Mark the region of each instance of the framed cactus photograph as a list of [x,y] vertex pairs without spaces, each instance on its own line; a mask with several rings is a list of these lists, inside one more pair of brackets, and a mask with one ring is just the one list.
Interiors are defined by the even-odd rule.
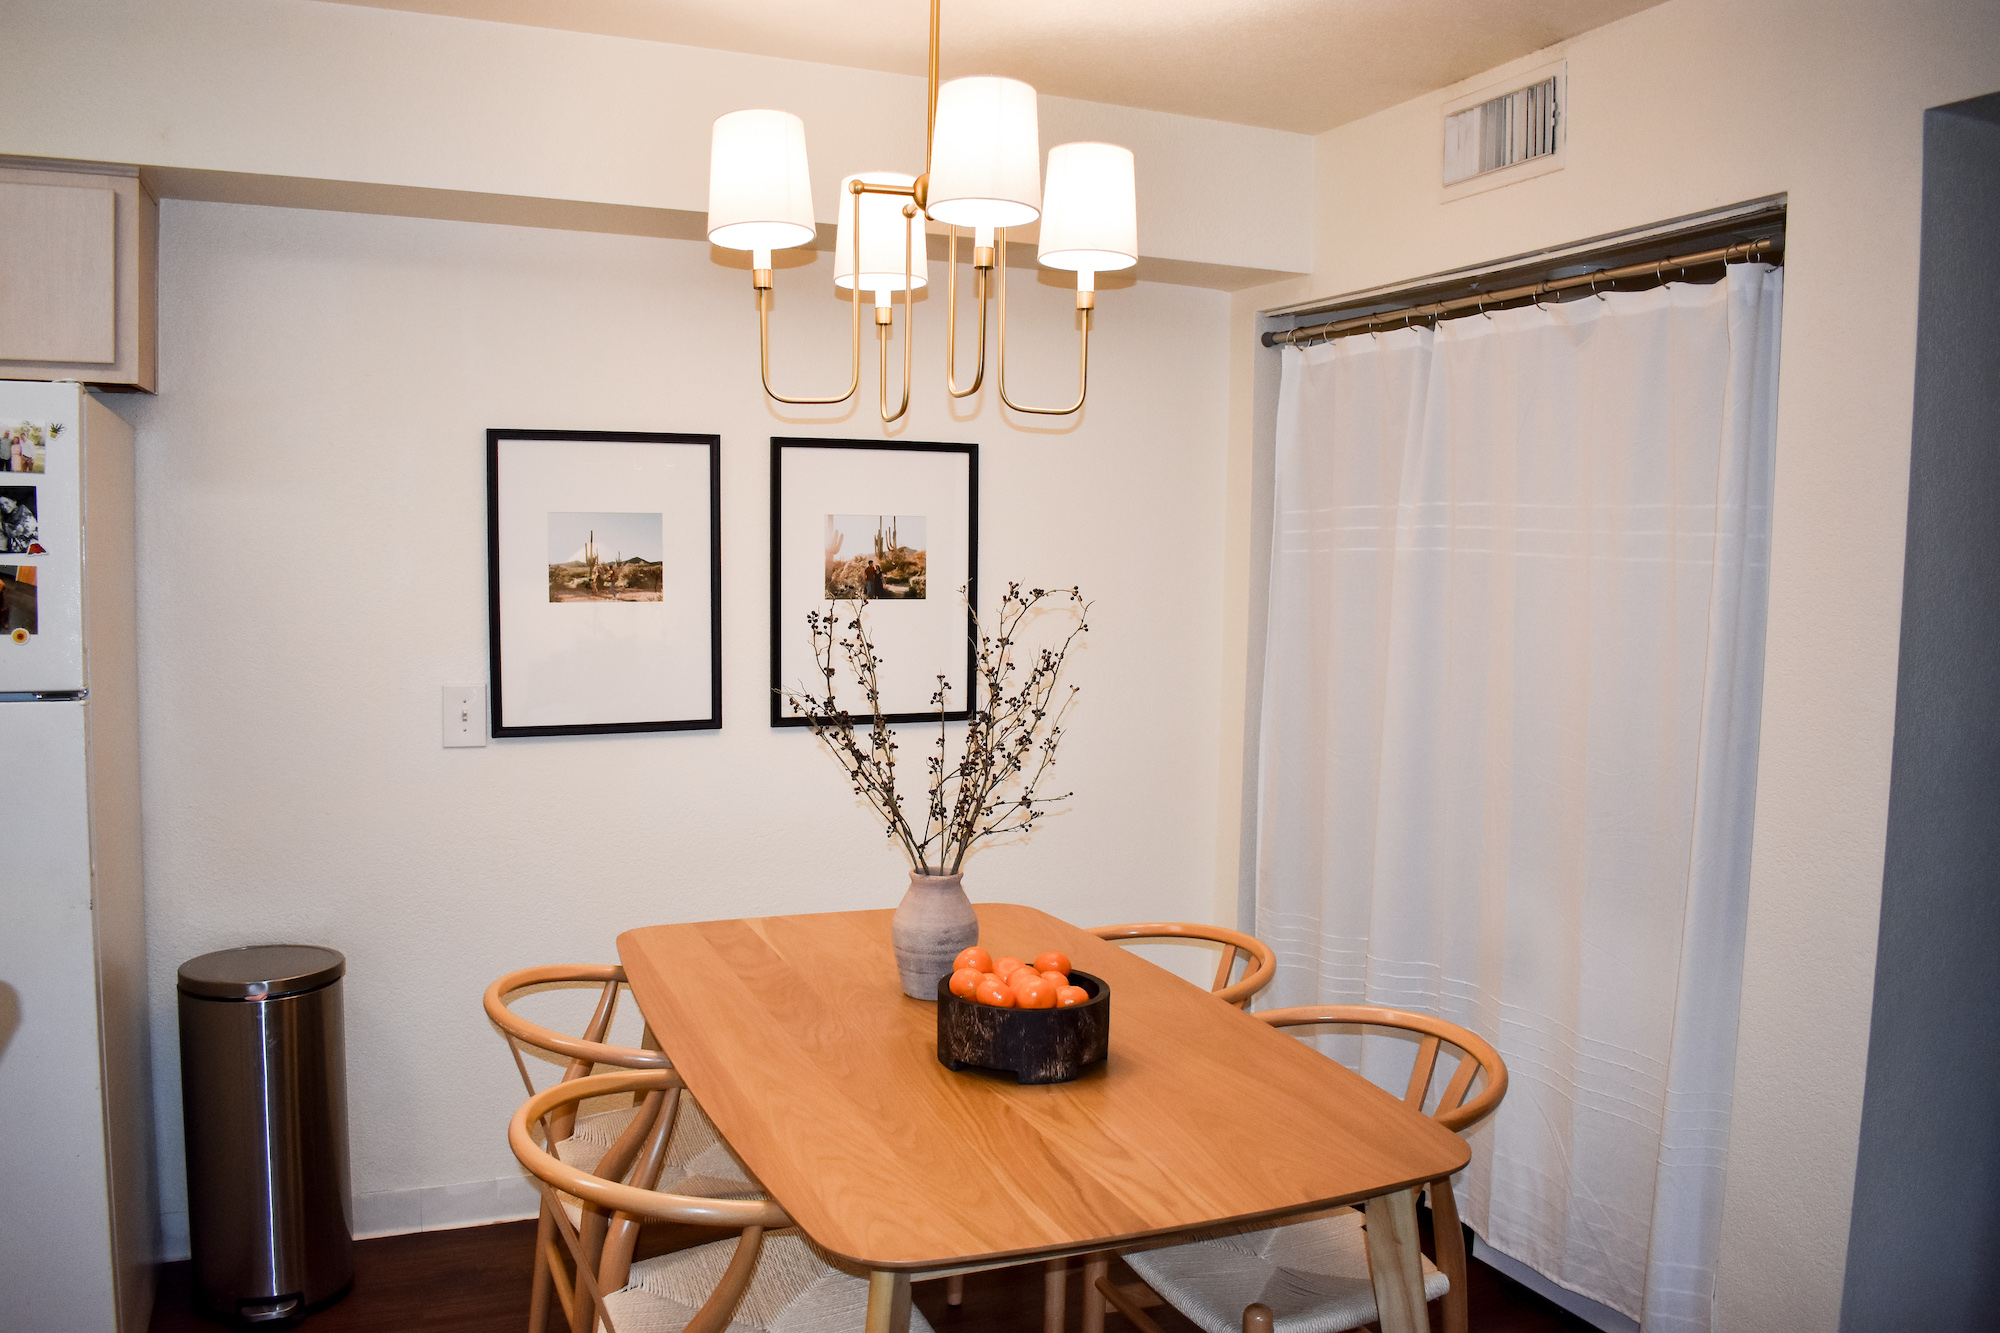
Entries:
[[721,727],[720,539],[719,436],[669,433],[492,429],[487,432],[489,687],[491,734],[495,738],[713,729]]
[[663,601],[665,572],[662,515],[656,512],[550,512],[548,516],[550,602],[619,601]]
[[978,445],[773,437],[771,444],[771,654],[772,726],[805,727],[810,720],[785,704],[786,692],[824,693],[827,682],[814,652],[813,625],[865,607],[877,675],[853,686],[876,697],[887,723],[965,719],[976,682],[972,632],[978,569]]
[[914,600],[927,597],[926,519],[920,515],[828,515],[826,521],[825,593],[829,599]]

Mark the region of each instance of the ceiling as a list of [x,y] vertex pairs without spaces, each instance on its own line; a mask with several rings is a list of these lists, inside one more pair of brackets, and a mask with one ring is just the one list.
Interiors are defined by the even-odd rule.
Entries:
[[[1651,6],[1660,0],[1000,0],[982,4],[945,0],[942,25],[942,76],[1007,73],[1048,94],[1305,133],[1317,133],[1475,75],[1479,72]],[[595,33],[920,75],[926,67],[928,8],[921,0],[328,0],[355,4]]]

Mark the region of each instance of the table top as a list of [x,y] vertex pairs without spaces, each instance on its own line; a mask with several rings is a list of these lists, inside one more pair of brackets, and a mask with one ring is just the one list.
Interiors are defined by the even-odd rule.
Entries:
[[980,904],[981,943],[997,956],[1059,950],[1112,989],[1109,1059],[1071,1083],[1019,1087],[1006,1075],[951,1071],[936,1060],[936,1004],[904,997],[897,982],[887,909],[652,926],[623,933],[617,945],[637,1002],[667,1054],[724,1137],[773,1197],[825,1249],[874,1270],[926,1270],[1090,1249],[1222,1223],[1357,1201],[1443,1176],[1465,1166],[1470,1154],[1461,1139],[1309,1046],[1117,946],[1028,906]]

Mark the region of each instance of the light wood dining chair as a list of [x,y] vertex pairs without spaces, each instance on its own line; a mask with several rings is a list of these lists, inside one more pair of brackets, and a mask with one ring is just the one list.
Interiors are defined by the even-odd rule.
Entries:
[[[1220,999],[1241,1009],[1272,982],[1275,972],[1275,953],[1267,944],[1253,936],[1232,929],[1200,923],[1153,922],[1088,928],[1088,933],[1109,941],[1176,939],[1217,943],[1224,945],[1210,990]],[[1062,1333],[1067,1291],[1067,1261],[1050,1259],[1044,1266],[1044,1333]],[[1085,1333],[1099,1333],[1103,1310],[1093,1294],[1093,1283],[1108,1273],[1109,1252],[1087,1256],[1083,1266]],[[963,1303],[963,1277],[948,1277],[945,1294],[949,1306]],[[1246,963],[1243,977],[1231,981],[1239,957]]]
[[[1093,1287],[1143,1333],[1161,1333],[1143,1307],[1169,1303],[1207,1333],[1333,1333],[1369,1325],[1378,1317],[1363,1231],[1363,1213],[1343,1207],[1273,1225],[1247,1226],[1192,1243],[1129,1252],[1124,1259],[1143,1281],[1119,1286],[1100,1274]],[[1421,1112],[1428,1100],[1441,1049],[1455,1048],[1458,1063],[1430,1113],[1444,1127],[1461,1133],[1496,1110],[1507,1090],[1508,1073],[1495,1048],[1464,1028],[1429,1016],[1373,1006],[1327,1005],[1270,1010],[1256,1016],[1273,1026],[1332,1025],[1393,1029],[1417,1034],[1420,1043],[1403,1102]],[[1423,1261],[1425,1301],[1441,1300],[1445,1333],[1468,1333],[1464,1235],[1449,1178],[1431,1183],[1437,1265]],[[1466,1098],[1482,1073],[1485,1085],[1476,1097]]]
[[[1275,953],[1267,944],[1251,935],[1223,927],[1199,923],[1156,922],[1090,928],[1088,933],[1109,941],[1177,939],[1219,943],[1224,946],[1210,991],[1226,1002],[1241,1008],[1270,984],[1275,974]],[[1239,957],[1247,963],[1244,976],[1232,982],[1231,978]]]
[[[583,1170],[546,1151],[535,1139],[531,1125],[570,1112],[585,1098],[631,1093],[641,1105],[674,1096],[685,1086],[671,1069],[586,1076],[560,1083],[530,1097],[510,1120],[508,1135],[512,1150],[549,1200],[565,1194],[617,1219],[680,1223],[737,1231],[737,1236],[633,1262],[630,1255],[592,1244],[561,1209],[550,1209],[577,1271],[580,1304],[590,1312],[591,1328],[613,1333],[832,1333],[864,1327],[870,1280],[837,1265],[803,1235],[777,1203],[767,1199],[722,1199],[673,1193],[633,1184],[648,1156],[661,1152],[667,1127],[655,1123],[629,1166],[607,1155],[594,1170]],[[910,1333],[933,1333],[921,1312],[910,1310]]]
[[[679,1087],[632,1097],[629,1104],[580,1115],[576,1102],[566,1102],[542,1123],[543,1140],[563,1163],[585,1172],[602,1168],[614,1175],[639,1165],[638,1185],[692,1195],[722,1198],[761,1198],[762,1189],[741,1166],[693,1098]],[[605,1043],[626,977],[617,965],[554,965],[522,969],[497,978],[484,992],[484,1010],[506,1039],[529,1096],[537,1092],[521,1050],[524,1045],[566,1059],[558,1085],[589,1076],[598,1065],[628,1070],[668,1070],[672,1064],[645,1028],[638,1048]],[[551,1290],[575,1333],[587,1327],[586,1303],[578,1300],[576,1280],[566,1266],[553,1209],[559,1209],[592,1246],[630,1257],[639,1239],[639,1223],[586,1209],[578,1199],[557,1194],[553,1205],[545,1198],[539,1219],[530,1302],[529,1333],[544,1333]],[[571,1037],[526,1019],[511,1009],[510,999],[530,988],[581,984],[601,987],[596,1006],[580,1037]],[[649,1136],[657,1127],[661,1150],[640,1160]]]

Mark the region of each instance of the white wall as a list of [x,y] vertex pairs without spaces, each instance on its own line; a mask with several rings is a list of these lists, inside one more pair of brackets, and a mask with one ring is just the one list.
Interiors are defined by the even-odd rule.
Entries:
[[[654,42],[304,0],[0,0],[0,27],[10,63],[33,72],[37,95],[13,97],[0,121],[0,153],[705,212],[710,122],[742,107],[777,106],[806,119],[819,219],[831,223],[842,175],[865,169],[923,170],[926,81],[915,77]],[[1081,138],[1124,142],[1137,154],[1142,250],[1147,258],[1276,271],[1305,271],[1310,255],[1311,139],[1304,135],[1045,96],[1041,101],[1044,146]],[[912,40],[921,38],[922,6],[911,7]]]
[[[1569,61],[1568,162],[1560,172],[1446,204],[1438,196],[1441,104],[1500,78],[1499,70],[1320,136],[1313,278],[1238,295],[1233,319],[1232,476],[1248,475],[1253,391],[1248,340],[1255,310],[1366,288],[1766,195],[1789,193],[1788,266],[1767,676],[1738,1080],[1718,1302],[1726,1330],[1832,1329],[1838,1317],[1867,1043],[1888,789],[1912,399],[1922,109],[2000,88],[2000,7],[1984,0],[1907,3],[1674,0],[1517,63],[1522,69],[1562,55]],[[1232,512],[1232,591],[1251,587],[1250,506]],[[1240,727],[1227,711],[1226,757],[1241,747]]]
[[[833,418],[777,415],[759,391],[749,281],[691,242],[173,201],[162,209],[161,392],[126,404],[138,430],[146,853],[164,1206],[183,1209],[173,983],[177,963],[212,948],[290,938],[346,952],[354,1182],[368,1231],[484,1219],[520,1205],[501,1125],[521,1094],[503,1045],[478,1009],[482,987],[505,969],[542,962],[611,960],[617,932],[642,923],[895,905],[905,871],[809,735],[767,726],[767,452],[771,434],[882,438],[871,387],[855,411]],[[916,406],[894,438],[980,443],[984,579],[1082,585],[1098,605],[1074,677],[1086,690],[1062,754],[1076,803],[1025,845],[976,854],[967,871],[973,897],[1029,902],[1079,922],[1208,916],[1216,792],[1227,297],[1190,288],[1143,284],[1100,296],[1089,408],[1073,427],[1018,426],[995,413],[991,383],[976,408],[951,416],[940,384],[942,300],[922,302]],[[723,438],[725,729],[701,733],[508,741],[466,751],[440,748],[440,685],[486,679],[483,429],[493,425],[719,432]],[[779,357],[786,385],[819,387],[845,377],[846,316],[825,265],[779,273]],[[1017,392],[1048,400],[1073,383],[1074,336],[1066,293],[1024,283],[1015,293]]]

